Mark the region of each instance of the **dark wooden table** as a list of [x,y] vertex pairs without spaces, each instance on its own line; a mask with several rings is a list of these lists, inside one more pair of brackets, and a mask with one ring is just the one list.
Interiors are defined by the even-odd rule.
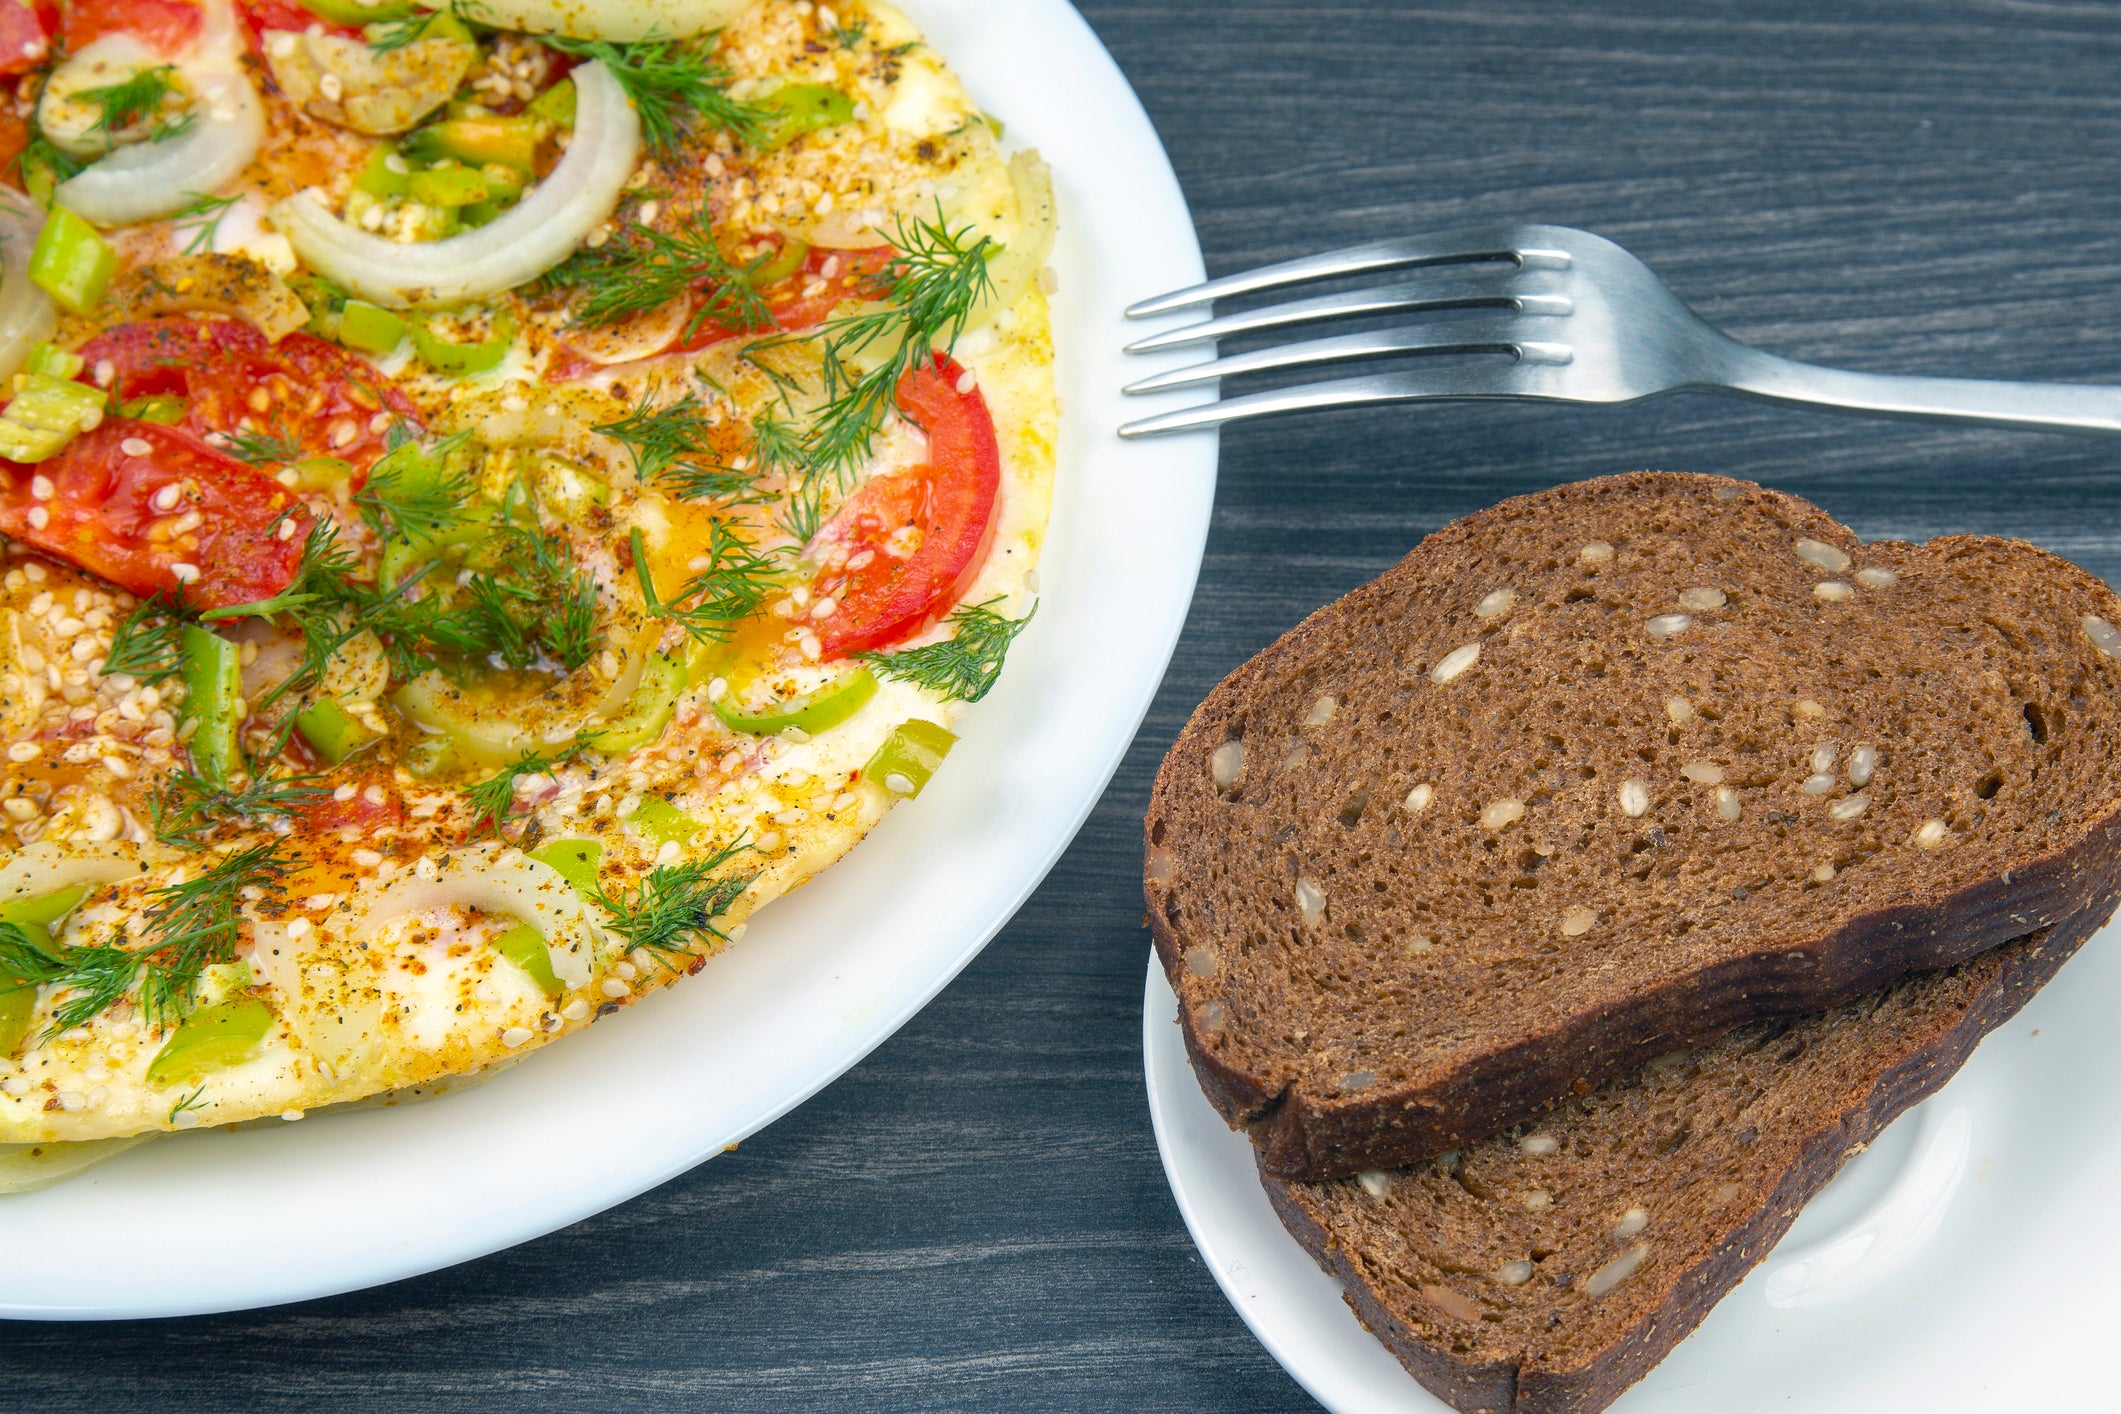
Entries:
[[[1315,607],[1381,570],[1437,524],[1509,495],[1592,474],[1650,465],[1754,477],[1815,498],[1871,538],[1981,529],[2030,537],[2114,580],[2121,569],[2121,446],[2091,440],[1868,423],[1693,397],[1624,410],[1440,407],[1269,424],[1230,434],[1200,595],[1161,696],[1105,800],[1045,886],[955,986],[847,1078],[742,1148],[624,1207],[502,1255],[380,1290],[255,1314],[129,1325],[0,1325],[0,1409],[251,1408],[1278,1410],[1311,1407],[1227,1308],[1184,1233],[1157,1162],[1143,1097],[1138,1040],[1147,936],[1140,923],[1138,821],[1152,769],[1187,713],[1217,678]],[[1085,7],[1163,131],[1215,272],[1388,234],[1518,218],[1587,226],[1620,240],[1737,336],[1810,360],[1888,371],[2101,381],[2121,366],[2121,9],[2093,4],[1928,0],[1867,4],[1340,0],[1094,0]]]

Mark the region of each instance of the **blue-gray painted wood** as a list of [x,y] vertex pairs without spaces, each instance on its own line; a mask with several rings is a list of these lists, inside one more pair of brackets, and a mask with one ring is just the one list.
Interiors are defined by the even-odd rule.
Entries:
[[[1429,529],[1499,498],[1586,475],[1653,465],[1751,476],[1813,497],[1870,537],[1984,529],[2030,537],[2113,579],[2121,568],[2121,447],[2092,441],[1863,422],[1690,398],[1616,411],[1447,406],[1261,425],[1230,433],[1201,591],[1166,685],[1121,773],[1075,846],[1014,923],[937,1002],[848,1077],[740,1150],[615,1211],[507,1253],[385,1289],[263,1313],[127,1326],[0,1326],[0,1407],[29,1410],[372,1408],[1279,1411],[1312,1407],[1231,1314],[1186,1240],[1154,1154],[1140,1082],[1139,1005],[1147,939],[1140,922],[1138,821],[1152,769],[1191,707],[1218,677],[1320,604],[1380,571]],[[1809,360],[1890,371],[2105,381],[2121,366],[2121,10],[2097,4],[1924,0],[1863,4],[1406,0],[1089,0],[1087,13],[1143,96],[1173,155],[1215,273],[1386,234],[1518,218],[1587,226],[1622,241],[1737,337]]]

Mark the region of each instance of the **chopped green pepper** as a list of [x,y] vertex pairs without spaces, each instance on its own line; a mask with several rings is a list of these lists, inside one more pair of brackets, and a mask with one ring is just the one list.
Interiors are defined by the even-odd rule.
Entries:
[[188,413],[187,403],[180,397],[165,394],[145,396],[122,401],[119,405],[119,416],[166,425],[179,425],[186,420]]
[[610,754],[635,750],[659,739],[673,715],[676,700],[687,684],[689,676],[683,657],[656,652],[647,659],[638,684],[624,711],[588,740],[595,749]]
[[338,331],[339,343],[356,350],[377,354],[386,354],[394,350],[405,336],[408,322],[399,314],[362,300],[348,299],[340,311]]
[[565,990],[553,971],[548,945],[543,934],[531,924],[519,924],[494,938],[492,945],[498,953],[521,969],[551,997],[560,997]]
[[736,684],[713,704],[717,716],[733,731],[756,735],[769,735],[795,728],[811,736],[844,722],[872,698],[877,690],[877,680],[867,668],[857,669],[812,692],[756,708],[740,702],[741,693]]
[[52,456],[76,436],[99,425],[105,413],[106,394],[88,385],[41,372],[22,373],[17,393],[0,414],[0,457],[20,463],[40,462]]
[[[49,953],[53,946],[49,929],[71,912],[88,892],[84,885],[50,894],[0,905],[0,922],[17,926],[36,949]],[[27,1037],[33,1018],[39,988],[32,982],[0,973],[0,1057],[11,1057]]]
[[405,752],[403,763],[408,772],[419,778],[425,779],[441,773],[456,763],[456,753],[454,745],[448,737],[437,735],[416,740]]
[[759,146],[770,151],[785,145],[797,136],[851,122],[854,116],[853,100],[845,93],[826,85],[807,83],[791,83],[780,86],[760,102],[770,115],[763,126]]
[[209,1072],[250,1059],[272,1026],[273,1012],[265,1003],[247,998],[229,1001],[199,1010],[182,1022],[147,1068],[147,1082],[158,1087],[195,1082]]
[[323,697],[302,710],[297,717],[297,727],[306,741],[330,764],[336,765],[380,739],[380,734],[358,720],[335,698]]
[[429,319],[417,314],[410,317],[409,330],[419,357],[437,372],[458,377],[471,376],[491,370],[502,362],[512,346],[517,329],[515,317],[505,309],[491,314],[489,335],[481,340],[457,342],[435,332]]
[[80,355],[64,351],[49,343],[40,342],[33,346],[25,367],[27,372],[44,374],[63,379],[75,379],[85,366],[85,361]]
[[811,247],[803,241],[790,237],[785,239],[774,253],[747,276],[747,283],[754,288],[764,288],[794,275],[802,269],[809,258]]
[[305,458],[292,464],[288,469],[294,473],[293,489],[304,491],[328,491],[344,486],[349,482],[354,472],[352,464],[340,458],[319,456]]
[[556,456],[546,455],[540,458],[535,468],[539,503],[563,520],[578,523],[594,506],[609,505],[611,493],[608,483],[573,463]]
[[577,99],[575,86],[571,79],[563,79],[538,95],[525,109],[525,114],[563,128],[573,128],[575,120]]
[[417,13],[417,7],[409,0],[378,0],[373,4],[364,4],[359,0],[300,0],[301,6],[330,24],[352,26],[401,20]]
[[56,186],[78,172],[79,166],[47,143],[31,143],[19,158],[22,188],[43,208],[51,208]]
[[414,171],[407,178],[407,194],[413,200],[429,206],[459,208],[485,201],[489,195],[489,189],[482,172],[476,169],[453,163],[447,165]]
[[237,708],[241,694],[239,649],[236,644],[199,625],[187,623],[180,632],[180,659],[187,695],[183,710],[185,719],[196,724],[187,744],[195,772],[207,783],[220,789],[242,765]]
[[78,885],[51,893],[0,905],[0,922],[46,930],[65,919],[88,893],[88,885]]
[[625,819],[633,828],[656,844],[672,842],[683,844],[706,828],[700,822],[680,811],[663,797],[648,794]]
[[956,741],[955,735],[937,724],[919,719],[910,719],[899,726],[863,767],[862,777],[896,796],[914,797],[918,795]]
[[530,852],[529,857],[554,869],[574,889],[583,896],[593,898],[596,894],[604,846],[600,840],[568,838],[550,842]]
[[89,315],[100,300],[117,264],[117,253],[86,220],[64,207],[53,207],[33,248],[28,270],[30,280],[45,291],[62,310],[75,315]]
[[412,160],[431,164],[451,158],[474,169],[496,163],[527,174],[534,171],[538,144],[548,125],[543,119],[527,114],[515,116],[463,117],[446,119],[415,131],[402,140],[401,151]]
[[392,144],[385,142],[378,145],[353,181],[354,189],[373,197],[386,198],[406,195],[409,171],[407,163]]

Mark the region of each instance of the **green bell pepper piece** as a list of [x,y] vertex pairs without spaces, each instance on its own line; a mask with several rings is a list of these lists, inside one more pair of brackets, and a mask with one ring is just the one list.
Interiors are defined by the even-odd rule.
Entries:
[[[84,885],[50,894],[0,905],[0,924],[10,924],[20,929],[33,947],[48,954],[55,950],[49,929],[71,912],[89,891]],[[37,985],[29,980],[0,973],[0,1057],[12,1057],[30,1032],[38,993]]]
[[551,997],[560,997],[565,990],[553,971],[548,946],[544,935],[531,924],[519,924],[494,938],[493,946],[503,957],[520,968]]
[[762,100],[761,106],[767,109],[769,117],[762,127],[761,148],[770,151],[785,145],[797,136],[851,122],[854,116],[854,101],[845,93],[826,85],[807,83],[784,84]]
[[453,163],[449,165],[414,171],[407,176],[407,193],[410,199],[430,206],[461,208],[485,201],[489,195],[489,189],[482,172],[477,169]]
[[406,195],[408,187],[409,170],[405,161],[392,144],[384,142],[374,149],[353,183],[354,189],[376,198],[388,198]]
[[676,842],[682,845],[705,828],[700,822],[680,811],[663,797],[648,794],[625,819],[637,832],[656,844]]
[[747,283],[754,288],[764,288],[794,275],[803,268],[812,250],[807,243],[790,237],[785,239],[775,253],[747,275]]
[[553,868],[574,889],[585,897],[595,898],[604,848],[600,840],[567,838],[550,842],[529,853],[529,857]]
[[625,711],[588,740],[595,749],[611,755],[634,750],[658,740],[672,717],[677,698],[687,685],[689,675],[683,657],[656,652],[650,656]]
[[249,1059],[270,1030],[274,1018],[271,1008],[261,1001],[242,998],[203,1008],[182,1022],[148,1067],[146,1078],[150,1084],[159,1087],[195,1082],[208,1073]]
[[437,735],[418,739],[406,751],[402,760],[406,770],[418,778],[425,779],[435,776],[452,767],[457,759],[453,742],[446,736]]
[[29,278],[69,314],[86,315],[94,311],[117,265],[117,254],[89,222],[64,207],[54,207],[50,213],[35,244],[28,268]]
[[958,738],[940,725],[920,719],[910,719],[900,725],[862,768],[862,777],[896,796],[917,797]]
[[63,351],[51,344],[40,342],[33,346],[25,367],[28,372],[45,374],[62,379],[76,379],[85,365],[85,361],[80,355]]
[[64,920],[89,892],[88,886],[80,885],[51,893],[0,905],[0,922],[47,930]]
[[735,685],[713,704],[717,716],[733,731],[755,735],[769,735],[795,728],[811,736],[844,722],[871,699],[877,690],[877,680],[867,668],[857,669],[812,692],[757,709],[739,703],[740,694]]
[[324,696],[298,713],[296,724],[304,739],[330,764],[336,765],[380,739],[380,734],[353,717],[337,699]]
[[178,425],[184,422],[188,414],[187,403],[182,397],[166,395],[150,395],[122,401],[119,405],[119,415],[134,420],[153,422],[163,425]]
[[347,484],[355,471],[352,464],[340,458],[318,456],[305,458],[292,464],[288,469],[294,473],[293,489],[305,491],[330,491]]
[[498,310],[491,317],[491,332],[485,339],[462,343],[456,342],[434,331],[428,319],[417,314],[410,317],[409,330],[419,357],[437,372],[458,377],[471,376],[491,370],[502,362],[513,343],[517,330],[516,318],[507,310]]
[[242,763],[236,705],[241,696],[239,646],[197,624],[185,624],[180,635],[180,664],[188,695],[183,710],[186,719],[197,723],[187,745],[195,771],[210,785],[223,788]]
[[402,139],[401,150],[412,160],[429,163],[452,159],[474,169],[495,163],[526,174],[534,172],[538,142],[547,129],[547,122],[527,114],[515,116],[466,117],[450,118],[419,129]]
[[396,348],[407,332],[407,321],[397,313],[358,299],[349,299],[340,312],[338,332],[339,342],[349,348],[376,354],[387,354]]
[[558,127],[571,129],[575,122],[577,99],[576,89],[571,79],[564,78],[539,94],[525,109],[525,114]]
[[379,0],[374,4],[363,4],[356,0],[300,0],[301,6],[328,23],[349,26],[359,26],[371,23],[383,23],[403,19],[419,12],[412,0]]

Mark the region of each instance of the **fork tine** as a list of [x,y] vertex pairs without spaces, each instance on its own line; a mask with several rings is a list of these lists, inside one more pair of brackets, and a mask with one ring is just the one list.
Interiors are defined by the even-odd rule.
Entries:
[[1526,268],[1565,268],[1571,261],[1565,250],[1529,249],[1526,237],[1541,235],[1541,227],[1495,226],[1392,239],[1301,258],[1239,273],[1138,302],[1125,310],[1128,318],[1142,318],[1233,296],[1372,271],[1504,259]]
[[1518,366],[1513,364],[1499,368],[1474,364],[1457,364],[1416,371],[1397,372],[1328,381],[1252,394],[1137,420],[1119,427],[1119,436],[1130,439],[1174,433],[1278,414],[1431,399],[1527,398],[1507,380]]
[[1205,320],[1150,335],[1124,346],[1127,353],[1142,353],[1310,322],[1374,315],[1470,308],[1511,308],[1523,313],[1567,314],[1573,306],[1565,296],[1517,293],[1518,272],[1439,284],[1428,281],[1405,281],[1303,299]]
[[1459,321],[1454,323],[1398,329],[1376,330],[1257,350],[1162,372],[1126,385],[1124,394],[1141,394],[1201,384],[1244,374],[1345,361],[1401,355],[1460,353],[1513,353],[1526,362],[1567,363],[1573,357],[1567,344],[1525,340],[1526,327],[1520,319]]

